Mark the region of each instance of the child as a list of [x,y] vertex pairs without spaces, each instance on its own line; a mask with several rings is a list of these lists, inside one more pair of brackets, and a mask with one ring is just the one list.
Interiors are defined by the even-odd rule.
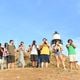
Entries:
[[74,44],[72,39],[70,39],[69,38],[68,43],[66,46],[68,51],[68,53],[70,64],[70,69],[72,70],[73,69],[73,65],[74,65],[76,69],[77,67],[76,54],[76,50],[75,52],[76,46]]

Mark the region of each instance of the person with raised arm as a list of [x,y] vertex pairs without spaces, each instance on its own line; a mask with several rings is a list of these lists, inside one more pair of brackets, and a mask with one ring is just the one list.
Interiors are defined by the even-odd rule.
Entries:
[[8,69],[15,68],[15,56],[16,48],[14,44],[14,42],[15,41],[11,40],[10,39],[9,44],[7,48],[9,53],[8,58]]
[[63,50],[62,46],[59,41],[55,41],[57,42],[53,45],[52,46],[53,52],[55,56],[57,64],[58,69],[60,66],[60,61],[61,61],[64,69],[66,69],[65,66],[65,59],[62,54],[62,50]]
[[44,66],[47,68],[50,61],[49,57],[50,59],[50,46],[46,38],[42,38],[44,39],[41,41],[43,41],[41,45],[40,44],[40,48],[41,54],[40,52],[41,56],[41,67],[44,68]]
[[77,65],[76,56],[76,50],[75,52],[76,47],[75,44],[74,44],[72,39],[69,39],[68,41],[68,45],[67,43],[66,47],[68,51],[69,60],[70,66],[71,71],[75,65],[76,70],[77,69]]
[[38,57],[38,48],[35,40],[33,40],[31,47],[30,57],[31,59],[33,69],[35,67],[37,67]]
[[21,67],[24,68],[26,64],[25,61],[24,57],[25,55],[25,50],[24,43],[20,43],[18,50],[19,54],[18,62]]

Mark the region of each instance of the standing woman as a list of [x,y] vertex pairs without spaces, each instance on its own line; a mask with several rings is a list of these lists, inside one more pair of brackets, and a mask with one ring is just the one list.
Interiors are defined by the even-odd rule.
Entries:
[[43,41],[41,45],[40,44],[41,57],[41,67],[43,68],[45,65],[46,67],[47,68],[50,61],[49,58],[50,58],[49,54],[50,56],[50,47],[46,38],[45,38],[41,41]]
[[62,46],[58,40],[53,46],[52,44],[53,52],[54,52],[57,64],[58,69],[60,66],[60,61],[61,61],[64,69],[66,69],[65,66],[65,62],[64,64],[65,60],[62,54],[62,49],[63,51]]
[[3,58],[6,63],[6,67],[9,67],[7,66],[8,62],[7,59],[8,61],[8,57],[9,53],[7,49],[8,47],[8,43],[5,43],[4,46],[3,57]]
[[21,40],[20,45],[22,45],[24,51],[26,52],[26,48],[23,41],[22,42]]
[[38,56],[38,52],[37,47],[35,39],[32,43],[31,48],[31,57],[32,67],[37,67]]
[[25,45],[21,44],[20,43],[18,51],[19,53],[19,57],[18,61],[22,68],[26,67],[25,66],[25,61],[24,57],[25,51],[24,46]]

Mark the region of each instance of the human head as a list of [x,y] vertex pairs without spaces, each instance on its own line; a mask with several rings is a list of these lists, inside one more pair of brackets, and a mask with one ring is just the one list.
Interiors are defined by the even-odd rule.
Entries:
[[48,39],[44,38],[41,40],[45,43],[48,41],[46,40]]
[[31,47],[31,45],[28,46]]
[[8,47],[8,43],[4,43],[4,47],[7,48]]
[[20,48],[22,51],[23,47],[23,44],[20,44],[19,46],[19,50]]
[[60,41],[56,41],[56,45],[59,45],[60,43]]
[[73,43],[73,40],[72,39],[68,39],[68,43],[71,43],[69,44]]
[[24,44],[23,40],[22,42],[21,40],[20,44]]
[[14,40],[10,40],[9,43],[12,45],[14,45]]
[[34,41],[33,39],[32,45],[35,45],[36,43],[35,39]]
[[22,47],[24,45],[20,44],[19,47]]

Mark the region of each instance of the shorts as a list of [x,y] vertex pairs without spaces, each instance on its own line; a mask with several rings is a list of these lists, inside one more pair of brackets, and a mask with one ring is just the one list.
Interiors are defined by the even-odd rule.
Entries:
[[39,55],[38,58],[38,63],[39,63],[43,62],[41,60],[41,55]]
[[2,56],[0,56],[0,59],[2,59]]
[[76,61],[76,55],[69,55],[69,61],[72,62]]
[[9,56],[5,56],[3,57],[6,62],[8,58],[8,57]]
[[15,61],[15,56],[13,55],[8,55],[7,58],[7,62],[10,63],[14,63]]
[[37,61],[38,59],[38,55],[31,55],[30,59],[32,60],[30,61]]
[[61,52],[57,52],[56,51],[55,56],[59,56],[63,53]]
[[46,62],[50,63],[50,56],[48,55],[43,55],[45,54],[41,55],[41,62]]

